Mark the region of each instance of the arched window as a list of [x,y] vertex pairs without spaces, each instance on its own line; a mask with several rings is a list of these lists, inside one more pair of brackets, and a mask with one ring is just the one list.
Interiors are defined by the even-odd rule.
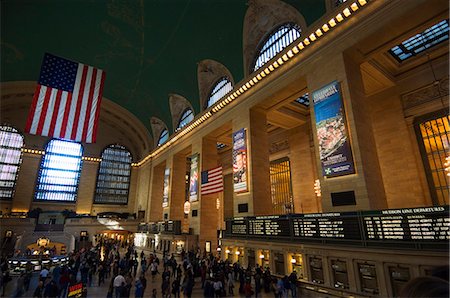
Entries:
[[191,109],[187,109],[182,115],[180,118],[179,124],[178,125],[177,130],[182,128],[194,119],[194,115]]
[[165,129],[161,132],[158,142],[158,146],[159,146],[163,144],[168,140],[169,134],[167,129]]
[[301,36],[301,30],[299,26],[293,23],[288,23],[282,25],[275,30],[266,40],[262,46],[258,56],[255,60],[254,64],[253,71],[255,71],[261,67],[270,60]]
[[52,139],[47,145],[44,157],[41,162],[35,194],[35,200],[40,201],[55,201],[76,202],[77,193],[81,171],[83,149],[81,143],[67,141],[56,139]]
[[0,129],[0,200],[9,200],[13,198],[14,192],[19,170],[22,160],[22,149],[24,142],[24,138],[15,128],[1,124]]
[[107,204],[128,204],[128,199],[131,171],[131,163],[132,159],[131,154],[124,146],[118,145],[110,145],[103,151],[102,155],[97,178],[96,191],[94,199],[94,203]]
[[208,108],[213,105],[220,99],[232,90],[233,88],[231,81],[227,78],[223,77],[216,83],[211,92],[208,99],[206,108]]

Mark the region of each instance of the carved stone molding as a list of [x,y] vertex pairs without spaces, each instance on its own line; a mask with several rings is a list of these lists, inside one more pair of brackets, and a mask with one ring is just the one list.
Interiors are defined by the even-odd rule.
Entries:
[[182,115],[182,113],[188,109],[191,109],[194,114],[194,110],[191,104],[187,99],[180,95],[176,94],[169,94],[169,103],[172,119],[172,125],[173,131],[175,131],[179,122],[180,118]]
[[440,98],[444,96],[448,96],[449,92],[449,77],[445,77],[434,83],[423,87],[408,93],[402,95],[402,101],[403,109],[406,110]]
[[288,140],[283,140],[281,141],[275,142],[270,144],[269,153],[271,154],[284,150],[289,149],[289,144]]

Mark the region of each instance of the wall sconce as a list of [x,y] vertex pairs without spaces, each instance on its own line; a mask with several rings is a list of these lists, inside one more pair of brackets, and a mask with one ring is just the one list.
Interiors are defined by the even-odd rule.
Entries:
[[317,197],[321,197],[321,189],[320,180],[318,179],[316,179],[314,185],[314,189]]
[[291,262],[292,264],[296,264],[297,260],[295,258],[291,258]]
[[239,256],[240,255],[240,251],[236,251],[235,254]]
[[220,252],[221,251],[221,247],[217,247],[217,251]]
[[228,249],[227,248],[225,252],[228,254],[230,253],[230,250]]
[[262,259],[264,259],[266,257],[262,254],[260,254],[259,258]]

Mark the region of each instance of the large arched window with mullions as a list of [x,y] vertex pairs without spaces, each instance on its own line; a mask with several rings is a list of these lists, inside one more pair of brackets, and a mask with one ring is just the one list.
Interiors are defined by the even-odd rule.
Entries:
[[164,129],[161,133],[158,140],[158,146],[162,145],[163,144],[168,140],[169,134],[167,129]]
[[5,125],[0,125],[0,200],[10,200],[14,197],[14,192],[20,166],[22,162],[22,149],[24,142],[24,137],[15,128]]
[[35,201],[49,201],[72,202],[76,202],[77,193],[81,171],[83,147],[80,143],[56,139],[52,139],[47,145],[44,156],[41,162],[35,194]]
[[253,71],[257,70],[283,50],[293,42],[301,36],[301,31],[300,27],[296,24],[292,23],[286,23],[276,28],[268,37],[262,45],[256,58],[253,65]]
[[208,99],[206,108],[208,108],[215,104],[217,101],[223,97],[233,89],[232,83],[231,82],[227,77],[223,77],[214,85]]
[[189,108],[183,112],[183,113],[180,118],[179,125],[178,123],[177,130],[178,130],[184,127],[185,126],[194,119],[194,115],[192,110]]
[[128,204],[128,199],[131,171],[131,164],[132,158],[131,154],[124,146],[118,145],[109,145],[102,153],[97,179],[96,190],[94,199],[94,203],[101,204]]

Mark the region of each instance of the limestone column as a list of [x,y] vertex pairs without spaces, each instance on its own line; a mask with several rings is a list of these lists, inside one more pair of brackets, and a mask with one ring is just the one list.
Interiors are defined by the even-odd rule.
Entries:
[[[204,249],[206,241],[211,241],[211,251],[212,253],[216,252],[217,246],[217,230],[218,228],[217,219],[219,215],[216,205],[216,201],[220,195],[219,193],[201,195],[200,204],[200,226],[199,245],[202,250]],[[201,171],[205,171],[217,167],[219,158],[217,152],[217,143],[216,139],[207,137],[202,139]]]
[[[244,193],[233,193],[234,209],[234,216],[263,215],[271,214],[273,212],[270,189],[269,162],[269,154],[267,128],[267,121],[266,112],[260,109],[250,109],[247,115],[242,115],[233,120],[233,133],[243,128],[247,130],[247,150],[248,192]],[[239,213],[239,204],[248,204],[248,212],[243,212]]]
[[[353,158],[356,173],[339,177],[327,178],[322,177],[317,137],[315,126],[315,117],[313,103],[311,110],[311,120],[313,131],[317,167],[322,189],[322,203],[323,211],[340,211],[352,209],[357,210],[382,209],[387,207],[385,194],[376,148],[369,108],[366,98],[360,70],[360,63],[347,56],[338,53],[323,60],[324,65],[317,64],[313,70],[309,71],[307,79],[310,93],[336,80],[340,83],[342,99],[346,116],[347,130],[352,148]],[[331,197],[331,193],[354,191],[356,204],[343,206],[333,206]]]
[[289,130],[290,165],[291,169],[291,175],[293,192],[294,208],[295,213],[315,213],[320,211],[317,203],[316,195],[314,191],[314,181],[316,178],[314,166],[314,161],[311,155],[310,144],[310,140],[311,126],[309,122],[305,124]]
[[163,195],[164,171],[166,166],[166,162],[162,162],[154,167],[153,169],[151,185],[152,185],[151,190],[151,195],[149,205],[150,210],[149,211],[149,219],[151,222],[162,221],[163,217],[162,199]]
[[184,213],[183,210],[186,197],[186,154],[183,152],[179,152],[173,156],[172,163],[172,175],[170,191],[169,216],[170,220],[178,220],[183,221],[184,217]]

